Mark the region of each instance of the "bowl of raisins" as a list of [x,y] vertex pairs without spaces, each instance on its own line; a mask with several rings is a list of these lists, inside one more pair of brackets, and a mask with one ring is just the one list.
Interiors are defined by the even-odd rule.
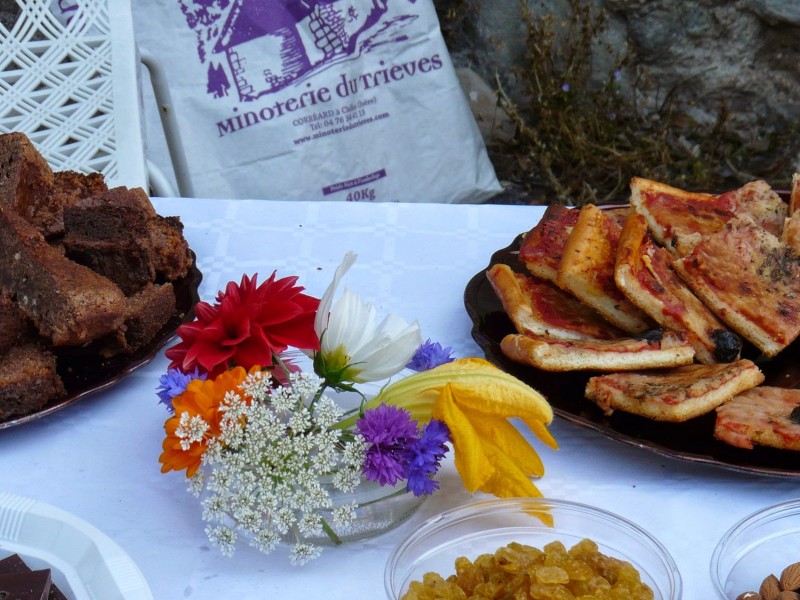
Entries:
[[391,600],[463,599],[471,597],[558,600],[565,598],[628,598],[632,600],[681,600],[682,582],[675,562],[663,545],[651,534],[631,521],[602,509],[570,501],[539,498],[514,498],[480,501],[452,509],[427,520],[398,545],[389,558],[384,577],[386,593]]

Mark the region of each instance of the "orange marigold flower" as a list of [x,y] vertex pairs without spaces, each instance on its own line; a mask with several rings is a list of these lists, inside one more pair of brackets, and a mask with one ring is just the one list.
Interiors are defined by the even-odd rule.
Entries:
[[[238,366],[219,374],[216,378],[207,380],[195,379],[189,383],[185,391],[173,399],[174,415],[165,422],[166,437],[162,445],[163,451],[159,458],[162,474],[172,470],[178,471],[186,469],[187,478],[192,477],[200,466],[203,455],[207,448],[209,440],[218,436],[221,432],[220,426],[222,418],[219,408],[227,392],[231,391],[241,393],[240,386],[249,373],[243,368]],[[206,423],[207,429],[200,441],[192,441],[187,450],[182,447],[183,439],[177,434],[184,414],[190,418],[199,417]],[[250,374],[260,370],[259,366],[255,366],[250,369]],[[244,396],[248,402],[252,399]]]

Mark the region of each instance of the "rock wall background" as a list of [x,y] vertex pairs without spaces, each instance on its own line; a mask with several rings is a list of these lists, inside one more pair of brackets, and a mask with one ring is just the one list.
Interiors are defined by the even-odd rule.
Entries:
[[[614,55],[627,53],[631,62],[622,70],[621,85],[628,95],[634,93],[633,82],[644,73],[651,79],[649,91],[635,90],[639,103],[655,105],[669,92],[674,103],[692,119],[704,124],[715,121],[723,104],[728,112],[728,126],[740,136],[742,142],[752,153],[754,163],[771,170],[773,179],[785,184],[800,165],[797,143],[780,148],[768,147],[769,134],[791,132],[800,122],[800,0],[653,0],[581,0],[607,13],[607,26],[593,54],[598,73],[613,68]],[[434,0],[455,66],[470,69],[491,85],[498,76],[512,98],[520,96],[510,72],[515,68],[526,68],[525,28],[520,16],[520,0]],[[552,14],[555,20],[569,17],[570,0],[530,0],[527,5],[535,14]]]

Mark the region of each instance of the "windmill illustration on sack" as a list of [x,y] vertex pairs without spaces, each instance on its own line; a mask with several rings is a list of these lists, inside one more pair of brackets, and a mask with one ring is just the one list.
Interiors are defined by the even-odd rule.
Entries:
[[[232,87],[241,101],[252,101],[263,95],[273,93],[336,62],[354,58],[378,44],[364,41],[368,32],[375,37],[393,29],[393,23],[381,21],[386,16],[388,0],[179,0],[188,25],[197,33],[199,59],[209,64],[207,92],[215,97],[228,96]],[[393,18],[394,24],[417,17],[411,14]],[[386,41],[400,41],[408,38],[395,37]]]

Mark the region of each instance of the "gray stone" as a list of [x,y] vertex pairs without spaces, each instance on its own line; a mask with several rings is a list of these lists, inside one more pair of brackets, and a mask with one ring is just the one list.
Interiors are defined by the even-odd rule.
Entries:
[[772,23],[778,23],[783,22],[795,25],[800,25],[800,2],[797,0],[750,0],[747,3],[749,9],[753,11],[765,20]]
[[[607,52],[600,46],[592,52],[598,81],[602,81],[614,64],[615,55],[630,51],[631,61],[625,70],[622,83],[628,86],[623,92],[632,93],[631,82],[644,73],[652,84],[646,88],[638,87],[640,106],[658,107],[669,97],[676,108],[705,124],[714,123],[723,105],[729,113],[731,127],[755,147],[771,132],[782,131],[800,121],[800,0],[585,0],[607,11],[609,21],[602,41],[614,51]],[[461,5],[470,9],[471,28],[445,32],[456,66],[469,67],[491,84],[497,75],[508,84],[506,90],[512,98],[519,99],[521,90],[515,88],[511,70],[525,67],[525,29],[521,21],[518,0],[494,0],[490,3],[477,0],[462,0]],[[563,18],[569,7],[567,0],[529,0],[529,7],[539,14],[552,14],[555,19]],[[449,0],[438,0],[437,9]]]
[[509,142],[513,137],[515,129],[513,122],[498,104],[497,92],[475,72],[471,69],[462,67],[456,70],[461,86],[471,108],[482,137],[487,145],[499,142]]

